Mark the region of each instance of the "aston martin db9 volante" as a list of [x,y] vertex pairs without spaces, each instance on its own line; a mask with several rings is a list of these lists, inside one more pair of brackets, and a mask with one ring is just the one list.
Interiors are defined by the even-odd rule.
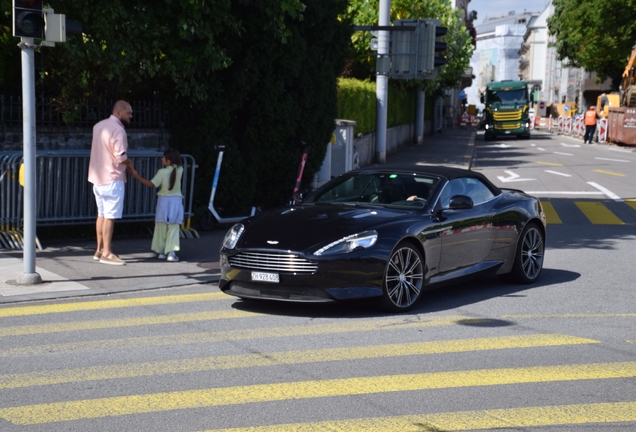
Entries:
[[498,188],[480,173],[468,170],[430,166],[411,171],[372,169],[352,171],[330,181],[306,197],[301,204],[270,211],[244,220],[229,229],[222,244],[220,261],[222,274],[219,286],[223,292],[242,298],[303,302],[324,302],[376,298],[390,311],[406,311],[415,305],[423,291],[489,272],[520,283],[533,283],[538,279],[543,266],[546,232],[546,219],[539,200],[518,190]]

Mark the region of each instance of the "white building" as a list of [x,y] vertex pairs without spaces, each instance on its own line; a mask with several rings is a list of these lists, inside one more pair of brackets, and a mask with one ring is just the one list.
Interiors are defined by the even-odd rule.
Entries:
[[486,84],[492,81],[519,80],[520,51],[526,37],[528,27],[533,19],[538,17],[540,13],[526,12],[519,14],[511,11],[507,16],[491,19],[475,26],[477,33],[477,45],[470,62],[473,72],[476,77],[473,81],[472,85],[464,90],[467,96],[467,103],[481,107],[480,96],[485,90]]
[[579,107],[580,112],[585,111],[586,107],[596,103],[597,96],[604,92],[609,92],[611,87],[611,79],[599,84],[595,82],[596,75],[579,68],[570,68],[567,61],[558,60],[556,50],[551,44],[555,41],[555,37],[549,34],[546,20],[554,14],[554,8],[551,1],[542,13],[530,22],[520,52],[519,76],[530,83],[537,101],[544,101],[549,105],[555,103],[575,102]]

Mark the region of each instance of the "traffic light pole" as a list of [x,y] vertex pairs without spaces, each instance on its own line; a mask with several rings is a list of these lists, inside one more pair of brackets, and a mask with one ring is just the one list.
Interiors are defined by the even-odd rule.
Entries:
[[[388,83],[389,77],[386,75],[376,75],[376,163],[385,164],[386,162],[387,115],[388,111]],[[379,26],[390,26],[390,12],[391,0],[380,0],[379,13]],[[382,30],[378,32],[378,56],[390,54],[389,45],[390,32]]]
[[23,272],[15,282],[19,285],[31,285],[43,283],[41,277],[35,270],[36,222],[36,202],[35,185],[36,181],[35,164],[36,155],[35,98],[35,77],[34,52],[37,47],[33,38],[22,37],[19,46],[21,50],[22,74],[23,124],[23,152],[24,174],[24,227]]

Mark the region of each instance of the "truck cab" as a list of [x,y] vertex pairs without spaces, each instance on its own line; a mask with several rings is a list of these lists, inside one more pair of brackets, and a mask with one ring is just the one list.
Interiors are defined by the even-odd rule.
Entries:
[[481,95],[480,101],[485,104],[485,119],[484,123],[485,135],[485,140],[495,139],[498,135],[515,135],[524,138],[530,138],[530,114],[528,86],[525,81],[519,81],[505,80],[487,84],[485,93]]

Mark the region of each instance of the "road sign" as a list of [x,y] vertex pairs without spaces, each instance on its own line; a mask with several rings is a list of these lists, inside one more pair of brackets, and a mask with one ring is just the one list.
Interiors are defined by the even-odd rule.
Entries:
[[537,111],[536,115],[539,117],[546,117],[546,105],[545,101],[539,101],[537,107],[538,108]]

